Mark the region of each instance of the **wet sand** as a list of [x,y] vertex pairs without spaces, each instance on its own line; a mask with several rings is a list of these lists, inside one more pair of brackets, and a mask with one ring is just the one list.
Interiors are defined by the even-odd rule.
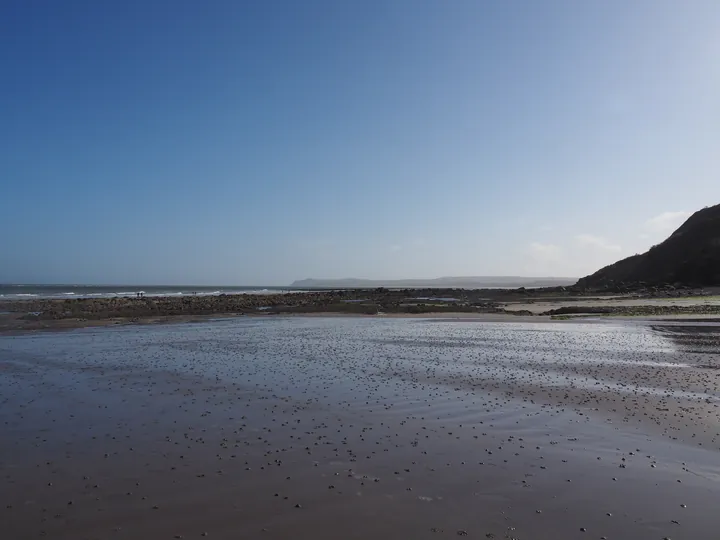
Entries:
[[[87,328],[101,328],[119,326],[140,325],[176,324],[210,322],[238,318],[265,318],[278,316],[269,312],[247,313],[234,313],[203,315],[175,315],[148,317],[117,317],[101,319],[70,318],[43,320],[27,320],[17,317],[17,314],[0,315],[0,335],[23,335],[35,332],[53,332]],[[504,313],[463,313],[446,312],[415,314],[386,313],[372,314],[356,314],[328,312],[285,314],[281,318],[305,317],[316,318],[414,318],[438,320],[459,320],[493,322],[548,322],[553,320],[550,316],[536,315],[515,315]]]
[[716,539],[720,525],[720,326],[709,323],[596,323],[498,322],[393,318],[247,317],[180,324],[119,326],[0,337],[0,520],[5,538],[101,539],[246,538],[486,538],[532,540],[569,539]]

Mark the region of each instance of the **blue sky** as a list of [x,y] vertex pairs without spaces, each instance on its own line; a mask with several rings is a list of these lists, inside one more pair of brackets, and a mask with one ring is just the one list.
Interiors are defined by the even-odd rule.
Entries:
[[692,211],[720,202],[720,35],[720,2],[696,0],[479,1],[475,0],[319,1],[95,1],[5,0],[0,7],[0,224],[4,233],[0,253],[0,282],[284,284],[305,277],[401,278],[452,275],[582,275],[660,241]]

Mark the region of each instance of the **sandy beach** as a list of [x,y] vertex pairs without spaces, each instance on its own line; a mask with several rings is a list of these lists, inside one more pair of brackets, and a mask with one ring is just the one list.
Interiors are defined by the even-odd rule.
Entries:
[[91,328],[0,337],[0,469],[5,487],[0,493],[0,513],[7,538],[109,539],[216,538],[422,538],[609,539],[716,538],[720,495],[720,408],[720,326],[706,323],[506,323],[471,320],[323,317],[249,317],[187,323]]

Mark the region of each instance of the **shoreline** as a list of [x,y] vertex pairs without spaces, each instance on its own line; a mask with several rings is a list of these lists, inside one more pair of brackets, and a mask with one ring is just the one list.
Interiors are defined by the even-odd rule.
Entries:
[[9,320],[0,314],[0,336],[18,336],[39,333],[53,333],[84,329],[101,329],[132,326],[175,325],[193,323],[203,323],[247,318],[258,319],[305,318],[313,319],[326,318],[370,319],[412,319],[436,322],[514,323],[550,323],[554,324],[573,323],[594,324],[617,323],[640,323],[660,325],[685,324],[699,325],[712,324],[720,324],[720,316],[712,317],[700,315],[685,314],[649,316],[633,315],[613,315],[601,317],[591,314],[562,317],[539,315],[516,315],[500,313],[431,312],[419,314],[390,313],[386,314],[369,314],[326,312],[271,314],[251,313],[234,313],[199,315],[176,315],[134,318],[80,319],[66,319],[35,321],[27,321]]
[[459,289],[351,290],[296,293],[246,294],[210,296],[115,298],[94,298],[15,300],[0,302],[0,334],[137,324],[164,324],[203,321],[215,318],[300,316],[309,317],[397,317],[504,322],[558,322],[575,320],[628,318],[635,320],[663,317],[686,320],[720,318],[720,296],[714,295],[717,291],[679,291],[675,296],[664,294],[582,294],[561,287],[541,290]]
[[129,318],[115,317],[103,319],[82,319],[68,318],[64,319],[24,321],[0,315],[0,335],[23,335],[37,333],[61,332],[86,328],[111,328],[125,326],[171,325],[193,323],[198,323],[245,318],[262,319],[295,318],[321,318],[396,319],[400,318],[434,320],[442,320],[462,322],[501,322],[505,323],[550,322],[564,322],[560,320],[556,321],[547,316],[522,316],[505,314],[449,312],[431,312],[419,314],[405,314],[401,313],[375,314],[324,312],[314,312],[312,313],[292,313],[278,314],[256,313],[232,313],[197,315],[168,315],[164,316]]

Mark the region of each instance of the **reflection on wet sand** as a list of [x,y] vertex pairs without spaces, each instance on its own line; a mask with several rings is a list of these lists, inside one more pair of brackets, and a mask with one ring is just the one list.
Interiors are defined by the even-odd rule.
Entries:
[[679,351],[694,353],[707,354],[716,356],[720,350],[720,331],[717,324],[706,324],[702,325],[698,324],[692,326],[675,324],[671,325],[656,325],[651,328],[656,331],[669,338],[675,345]]
[[0,339],[0,469],[5,489],[0,490],[0,517],[9,538],[347,538],[437,538],[450,537],[542,539],[606,538],[610,539],[717,538],[720,491],[720,372],[715,369],[720,349],[720,327],[623,324],[504,324],[393,319],[292,318],[288,319],[226,320],[180,325],[79,330],[60,334],[31,334]]

